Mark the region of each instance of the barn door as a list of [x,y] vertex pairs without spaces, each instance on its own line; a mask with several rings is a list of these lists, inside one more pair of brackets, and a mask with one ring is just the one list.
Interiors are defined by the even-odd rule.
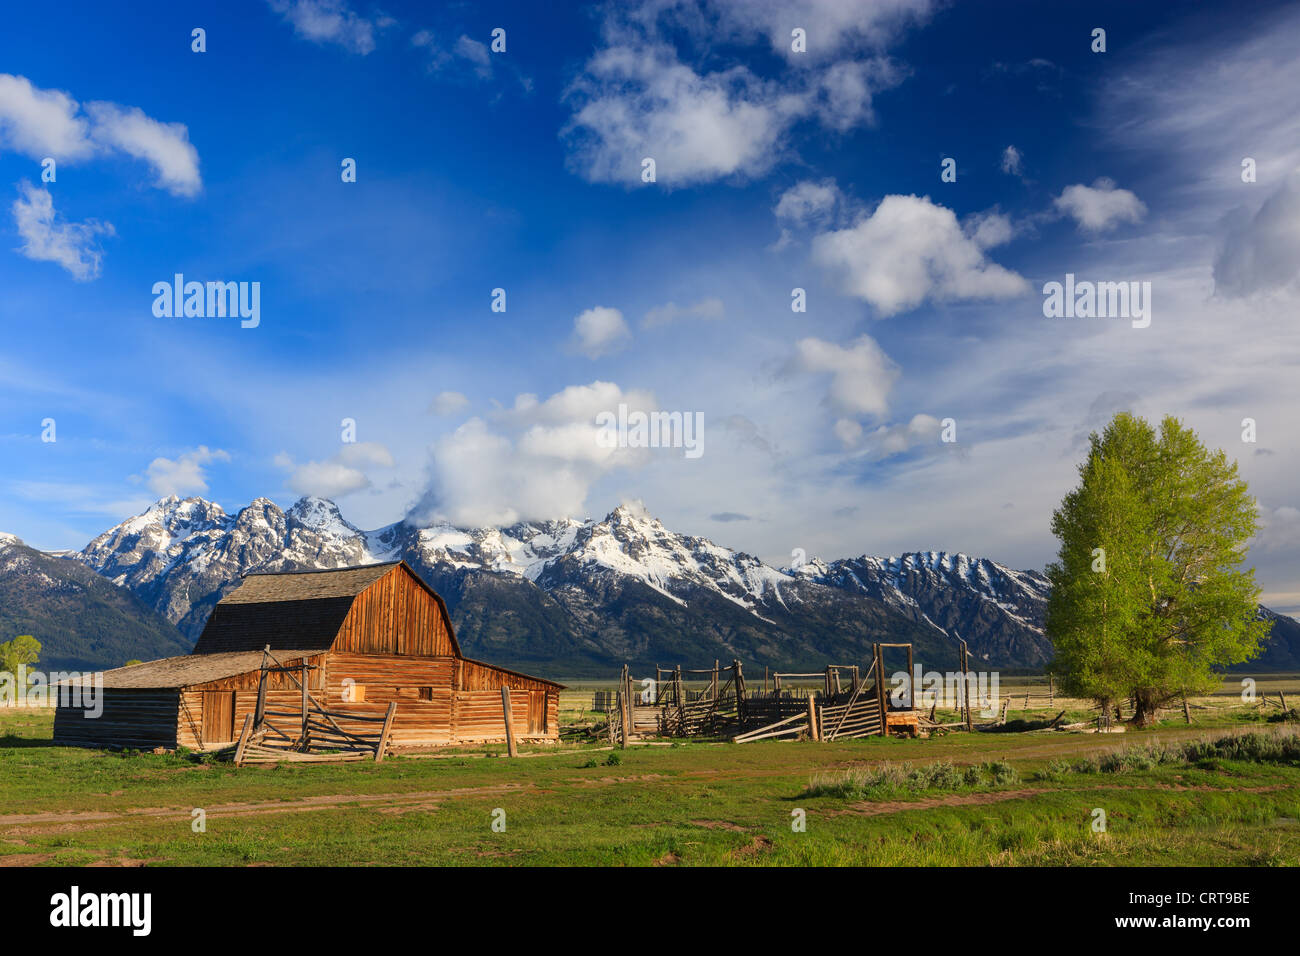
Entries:
[[216,691],[203,693],[203,703],[201,737],[201,742],[228,742],[234,740],[235,691]]
[[529,692],[528,720],[529,736],[535,736],[545,735],[546,730],[546,692],[534,690]]

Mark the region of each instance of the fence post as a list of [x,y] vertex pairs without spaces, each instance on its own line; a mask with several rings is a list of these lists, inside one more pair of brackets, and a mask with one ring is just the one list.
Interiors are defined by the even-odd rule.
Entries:
[[513,725],[510,688],[504,685],[501,690],[508,755],[513,758],[517,756]]
[[808,699],[808,716],[811,740],[816,741],[821,740],[818,724],[815,693],[810,693]]

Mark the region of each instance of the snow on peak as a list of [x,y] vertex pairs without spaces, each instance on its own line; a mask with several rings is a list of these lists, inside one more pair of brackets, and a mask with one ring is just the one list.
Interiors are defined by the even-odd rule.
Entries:
[[302,526],[321,533],[341,537],[349,537],[361,534],[359,530],[344,519],[338,506],[331,500],[314,496],[303,496],[289,510],[286,515]]
[[23,546],[24,542],[16,536],[8,533],[0,532],[0,548],[11,546]]

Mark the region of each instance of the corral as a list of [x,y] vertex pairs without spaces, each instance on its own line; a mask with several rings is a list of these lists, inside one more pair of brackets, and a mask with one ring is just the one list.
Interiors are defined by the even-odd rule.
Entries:
[[311,749],[311,739],[334,752],[365,743],[377,757],[380,732],[392,746],[417,748],[504,741],[553,742],[559,737],[559,684],[463,657],[444,600],[403,562],[324,571],[250,574],[217,604],[192,654],[115,669],[103,674],[103,713],[92,719],[83,708],[61,705],[56,712],[54,742],[98,747],[218,749],[236,744],[246,723],[269,741],[288,741],[299,752]]
[[[919,710],[909,682],[914,666],[912,644],[874,643],[870,665],[827,665],[822,672],[764,674],[762,687],[747,687],[742,662],[735,660],[724,669],[717,660],[710,669],[655,668],[655,678],[634,679],[624,666],[619,689],[607,703],[609,741],[621,744],[653,736],[687,738],[724,738],[740,744],[765,739],[806,739],[825,741],[883,735],[921,735],[940,725]],[[885,671],[885,654],[889,649],[906,652],[908,681],[903,694],[891,693]],[[971,729],[971,694],[967,692],[968,656],[964,643],[960,645],[962,726]],[[704,681],[705,687],[693,690],[688,684]]]

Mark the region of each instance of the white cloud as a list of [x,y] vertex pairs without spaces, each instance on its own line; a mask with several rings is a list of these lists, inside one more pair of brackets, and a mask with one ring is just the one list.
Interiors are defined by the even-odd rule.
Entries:
[[88,123],[79,113],[79,104],[65,92],[35,88],[26,77],[0,73],[0,149],[9,149],[39,161],[47,156],[60,160],[83,158],[93,152],[94,148],[88,137]]
[[124,108],[108,102],[87,103],[86,110],[94,122],[93,137],[98,142],[149,163],[157,175],[156,185],[180,196],[195,196],[201,189],[198,152],[189,140],[187,127],[180,123],[162,123],[147,116],[138,108]]
[[593,482],[616,469],[638,467],[651,460],[647,449],[605,447],[599,440],[601,430],[596,424],[597,413],[616,412],[621,402],[633,410],[654,410],[654,397],[648,393],[622,390],[616,384],[598,381],[587,385],[570,386],[542,401],[532,394],[517,395],[514,406],[497,414],[498,431],[480,417],[471,419],[432,446],[430,488],[411,514],[416,521],[448,520],[457,525],[506,525],[519,521],[584,515],[585,502]]
[[[796,342],[795,355],[787,365],[787,371],[831,375],[826,397],[828,404],[839,414],[878,417],[887,413],[889,393],[900,375],[899,368],[870,336],[863,335],[847,348],[830,342],[810,337]],[[843,440],[845,432],[852,433],[852,427],[836,425],[836,432]]]
[[440,416],[449,416],[468,406],[470,400],[461,393],[453,391],[442,391],[431,402],[429,410]]
[[927,414],[916,414],[908,422],[880,426],[874,431],[864,436],[856,445],[861,445],[868,460],[879,460],[900,454],[922,444],[936,442],[941,429],[941,421]]
[[376,33],[392,23],[391,18],[383,17],[367,18],[356,13],[345,0],[268,0],[270,7],[293,27],[296,34],[316,44],[337,44],[354,53],[365,55],[376,49]]
[[813,260],[838,274],[845,292],[871,303],[883,317],[927,302],[1009,298],[1026,292],[1029,286],[1021,276],[987,259],[980,243],[964,234],[952,210],[931,202],[928,197],[891,195],[884,198],[873,213],[849,228],[820,234],[813,241]]
[[34,187],[28,180],[18,184],[21,195],[12,205],[16,228],[23,241],[20,252],[31,260],[56,262],[80,282],[99,277],[103,253],[97,242],[97,235],[114,235],[113,225],[90,220],[80,223],[62,221],[57,218],[51,195],[47,189]]
[[686,306],[679,306],[673,301],[648,310],[641,323],[643,328],[651,328],[670,324],[683,319],[717,320],[724,317],[725,309],[721,298],[709,297]]
[[600,306],[596,306],[581,313],[575,318],[572,345],[576,351],[592,359],[615,352],[626,346],[632,336],[620,310]]
[[1300,274],[1300,170],[1285,180],[1267,199],[1253,217],[1240,210],[1234,217],[1215,259],[1213,268],[1216,295],[1236,297],[1277,289],[1294,281]]
[[[801,58],[826,59],[861,48],[880,49],[890,43],[907,27],[925,22],[935,5],[931,0],[708,0],[709,12],[732,38],[744,39],[758,33],[770,43],[772,51],[798,64]],[[796,26],[803,28],[807,36],[807,53],[799,54],[792,50],[791,31]]]
[[839,190],[834,180],[828,179],[820,182],[808,180],[802,181],[785,191],[780,198],[774,210],[774,214],[778,220],[797,226],[824,220],[832,214],[835,208],[842,200]]
[[491,54],[486,44],[475,40],[465,35],[461,35],[454,46],[453,51],[457,56],[468,61],[474,65],[477,74],[484,79],[490,78],[492,73],[491,64]]
[[289,455],[282,452],[275,457],[275,465],[290,472],[286,484],[298,496],[310,496],[333,498],[370,487],[373,483],[365,470],[373,468],[392,468],[396,461],[386,446],[375,442],[344,443],[338,454],[325,461],[308,461],[298,466]]
[[1056,209],[1073,218],[1081,230],[1092,232],[1102,232],[1110,230],[1120,223],[1139,223],[1145,216],[1148,208],[1132,191],[1118,188],[1113,180],[1103,177],[1097,179],[1091,187],[1080,184],[1069,185],[1054,202]]
[[201,188],[198,152],[189,140],[187,127],[180,123],[163,123],[148,116],[140,109],[107,102],[86,103],[84,116],[78,103],[63,91],[37,89],[25,77],[0,74],[0,150],[10,149],[40,161],[48,156],[59,162],[85,159],[95,155],[119,152],[151,164],[157,176],[156,185],[180,196],[194,196]]
[[201,446],[183,454],[174,460],[163,457],[156,458],[149,464],[144,477],[151,490],[159,496],[201,494],[208,490],[207,480],[203,470],[204,466],[214,461],[230,461],[230,455],[222,450]]
[[[603,43],[565,93],[576,112],[561,133],[570,150],[569,167],[591,181],[639,186],[643,158],[656,161],[656,182],[665,189],[724,179],[744,180],[762,175],[789,150],[789,133],[796,124],[811,120],[839,133],[874,121],[873,95],[900,82],[905,71],[876,51],[904,27],[927,14],[929,2],[831,2],[806,0],[790,10],[769,2],[693,2],[689,0],[651,0],[637,5],[611,6],[602,25]],[[790,51],[792,23],[807,30],[810,51],[791,60],[800,65],[765,81],[735,57],[756,44],[773,43],[777,51]],[[712,43],[728,46],[724,59],[707,46]],[[678,49],[679,40],[696,48]]]
[[571,100],[582,103],[563,133],[572,148],[570,164],[591,181],[639,185],[643,158],[655,159],[657,181],[668,186],[688,185],[738,174],[753,176],[766,171],[774,161],[781,136],[802,110],[801,98],[783,95],[774,85],[762,81],[743,66],[705,75],[678,61],[673,50],[665,45],[649,48],[618,46],[600,50],[568,93]]
[[963,223],[963,231],[980,249],[988,249],[1007,243],[1014,237],[1016,230],[1008,216],[994,211],[987,211],[969,216]]
[[1013,145],[1008,145],[1003,152],[1001,162],[1001,168],[1002,172],[1019,177],[1022,175],[1023,165],[1023,157],[1020,151]]

